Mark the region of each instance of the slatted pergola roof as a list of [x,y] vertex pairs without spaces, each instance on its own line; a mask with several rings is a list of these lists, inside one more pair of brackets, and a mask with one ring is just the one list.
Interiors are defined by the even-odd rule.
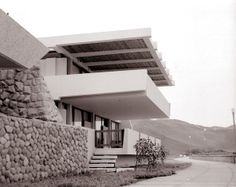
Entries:
[[137,29],[135,30],[118,31],[99,33],[85,34],[64,36],[60,36],[44,38],[40,38],[40,41],[44,43],[48,47],[65,56],[72,59],[77,64],[88,72],[98,72],[115,71],[124,70],[147,69],[148,74],[157,86],[169,86],[174,84],[162,60],[161,54],[157,52],[157,48],[155,43],[151,41],[151,29]]

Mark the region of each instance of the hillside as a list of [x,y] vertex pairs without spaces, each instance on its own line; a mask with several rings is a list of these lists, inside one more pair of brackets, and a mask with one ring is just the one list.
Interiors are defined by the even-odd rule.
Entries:
[[[195,125],[182,121],[178,120],[166,119],[156,120],[155,121],[149,120],[135,120],[137,121],[132,120],[133,128],[138,131],[143,132],[151,136],[154,136],[162,140],[162,144],[169,150],[171,154],[180,154],[185,152],[190,149],[196,148],[203,149],[210,149],[230,151],[234,151],[234,135],[232,127],[225,127],[227,128],[219,127],[206,127]],[[122,124],[126,126],[130,126],[128,121],[122,122]]]

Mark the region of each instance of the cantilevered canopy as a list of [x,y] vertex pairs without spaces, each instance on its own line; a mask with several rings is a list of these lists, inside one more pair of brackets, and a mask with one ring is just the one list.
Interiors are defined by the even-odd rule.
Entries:
[[148,75],[146,70],[128,70],[126,71],[119,71],[99,73],[74,74],[66,75],[48,76],[44,77],[50,92],[54,100],[60,100],[63,102],[71,104],[87,111],[92,111],[98,115],[112,119],[119,120],[144,119],[169,117],[170,112],[170,105],[166,99],[155,85]]
[[148,69],[148,74],[157,86],[162,86],[173,85],[173,82],[162,60],[161,54],[156,51],[156,44],[151,41],[151,29],[137,29],[135,30],[131,30],[110,32],[87,34],[63,36],[44,38],[40,38],[41,42],[43,42],[46,46],[54,49],[57,53],[60,53],[72,59],[75,63],[89,72],[101,72],[122,70],[143,69]]

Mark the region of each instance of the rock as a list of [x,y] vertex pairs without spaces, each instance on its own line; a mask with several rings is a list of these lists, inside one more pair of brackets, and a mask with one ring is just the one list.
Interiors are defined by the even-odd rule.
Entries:
[[5,139],[8,140],[10,139],[8,134],[6,133],[4,136]]
[[9,69],[7,73],[7,79],[13,79],[15,74],[15,70],[11,69]]
[[4,128],[0,128],[0,137],[3,137],[6,133],[5,129]]
[[12,96],[12,100],[18,100],[19,96],[20,96],[19,92],[18,92],[14,93],[14,95]]
[[7,125],[5,127],[6,132],[11,133],[12,133],[13,129],[11,126]]
[[1,94],[0,98],[1,96],[1,100],[2,99],[8,98],[9,94],[10,93],[5,91]]
[[6,161],[9,162],[10,162],[10,157],[7,153],[6,157]]
[[18,152],[18,148],[14,148],[13,152],[14,152],[15,155],[17,155],[19,151]]
[[18,107],[17,106],[17,102],[15,101],[10,101],[9,103],[9,107],[14,108]]
[[30,133],[26,135],[26,139],[29,140],[30,139],[32,135]]
[[21,71],[17,73],[15,77],[15,80],[20,81],[23,79],[23,73],[24,75],[23,71]]
[[24,86],[23,93],[27,94],[31,94],[31,90],[30,86]]
[[0,143],[3,145],[8,141],[3,137],[0,138]]
[[6,166],[6,170],[7,168],[9,170],[11,167],[11,162],[7,162]]
[[37,101],[37,94],[33,93],[31,95],[31,101],[33,101],[33,102]]
[[15,88],[13,84],[12,86],[10,86],[8,87],[8,91],[11,93],[15,93]]
[[4,128],[4,123],[2,119],[0,117],[0,129]]
[[25,102],[30,102],[30,95],[26,95],[23,100]]
[[26,103],[19,102],[17,103],[18,107],[22,108],[26,110]]
[[7,77],[7,70],[0,70],[0,80],[5,80]]
[[28,174],[24,174],[23,177],[24,181],[28,181],[28,178],[29,180]]
[[29,162],[27,158],[25,156],[24,161],[24,166],[28,166]]
[[23,91],[24,86],[22,82],[15,82],[17,92],[18,91]]
[[13,85],[14,83],[14,79],[8,79],[4,81],[9,85]]
[[8,148],[10,145],[10,141],[7,141],[5,144],[5,148]]
[[10,101],[7,97],[3,102],[4,105],[7,106],[8,106],[8,105]]
[[5,176],[1,175],[0,178],[0,182],[5,183],[6,181],[6,180]]

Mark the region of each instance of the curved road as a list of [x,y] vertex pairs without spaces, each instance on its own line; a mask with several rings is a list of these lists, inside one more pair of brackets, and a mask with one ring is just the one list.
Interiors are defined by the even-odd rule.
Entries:
[[236,165],[228,163],[215,162],[184,159],[177,159],[179,160],[192,162],[192,166],[186,169],[178,171],[176,175],[174,175],[166,177],[161,177],[145,180],[129,186],[133,187],[149,186],[166,187],[236,187]]

